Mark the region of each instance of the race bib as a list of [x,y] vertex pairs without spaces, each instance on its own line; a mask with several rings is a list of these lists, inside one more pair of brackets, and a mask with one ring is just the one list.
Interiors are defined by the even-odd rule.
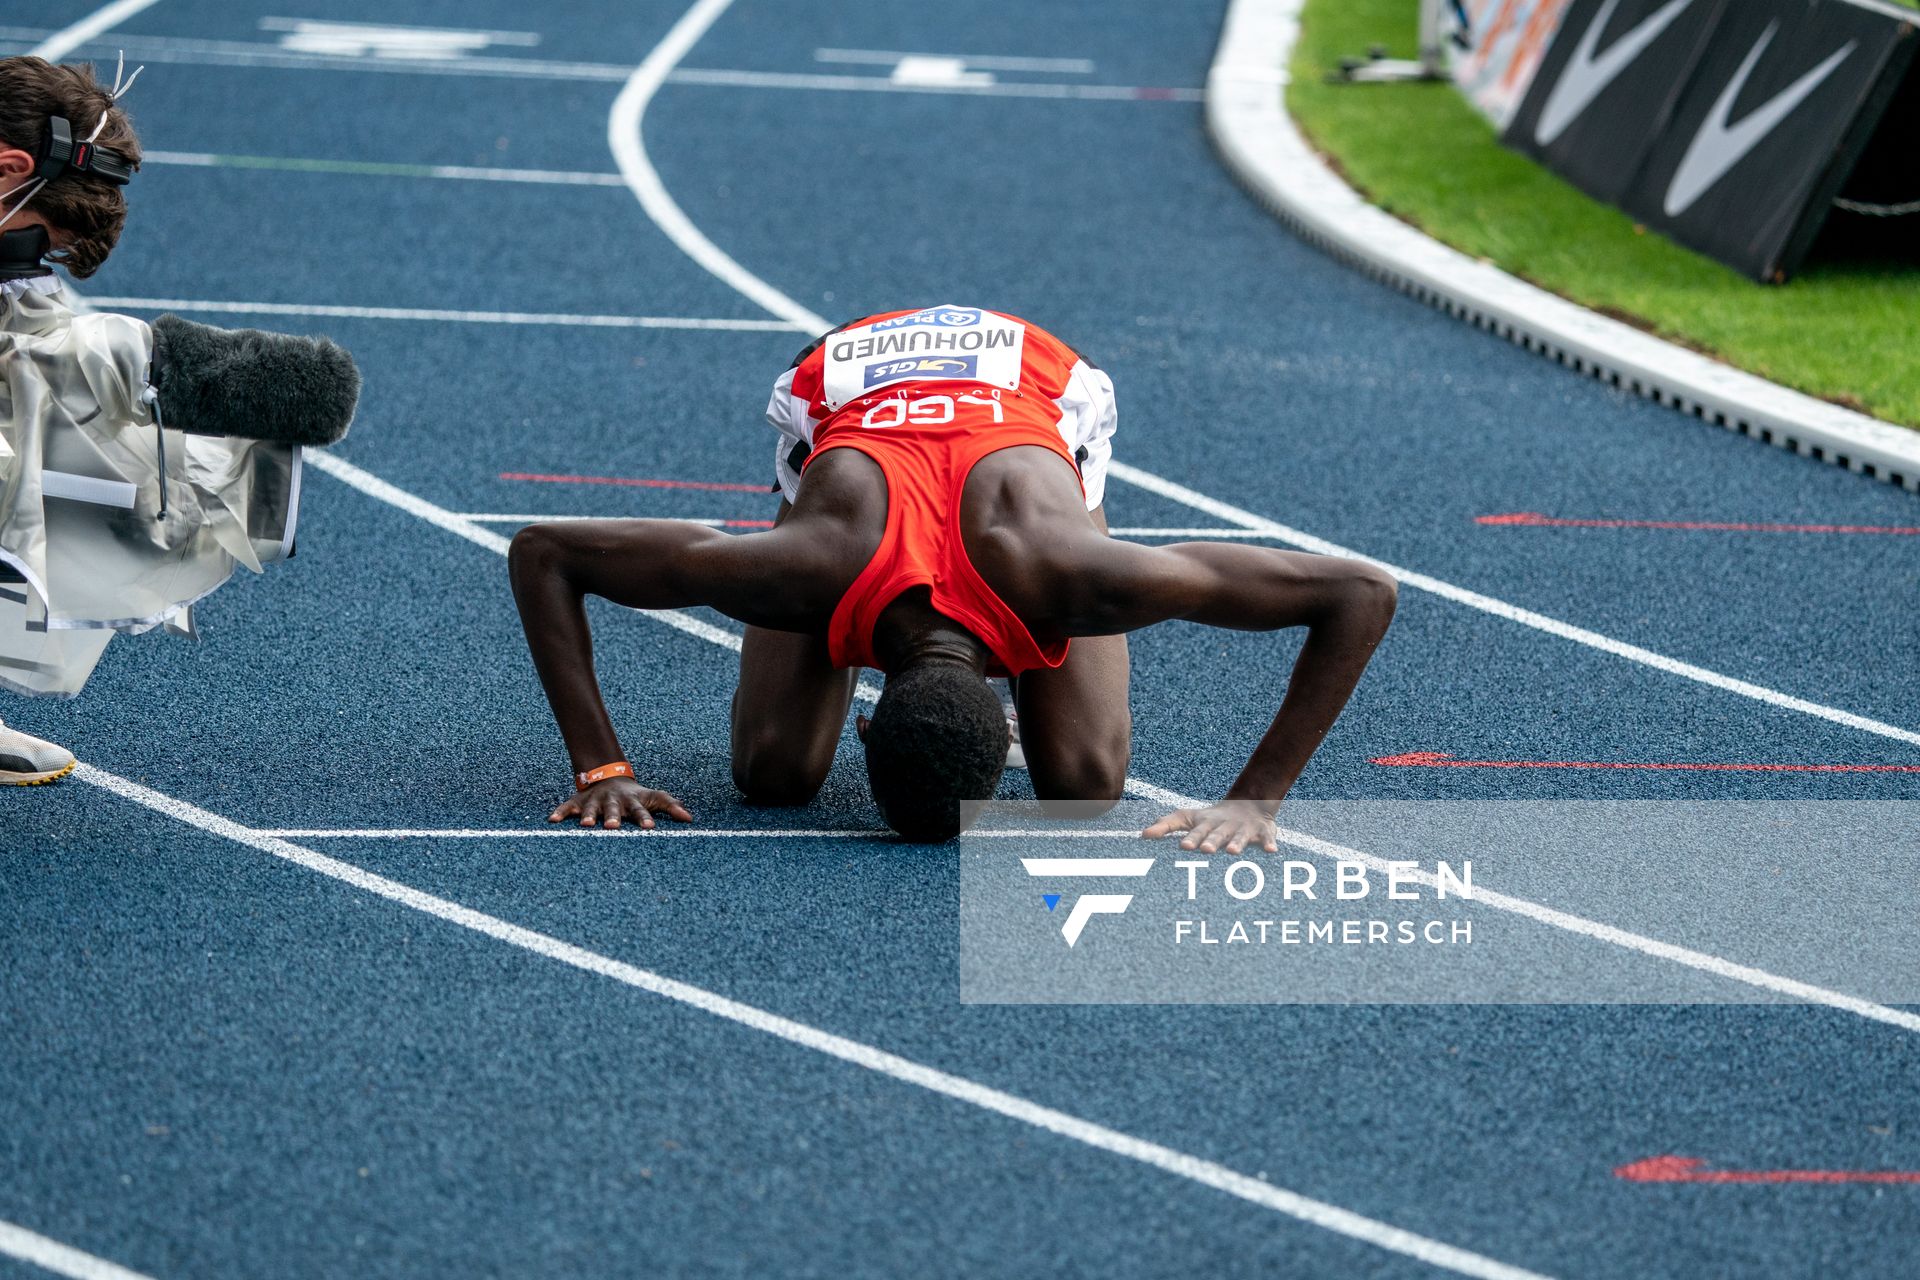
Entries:
[[939,306],[845,330],[828,338],[824,354],[823,399],[829,411],[836,411],[850,401],[885,387],[909,381],[952,380],[976,381],[1015,391],[1020,380],[1025,325],[972,307]]

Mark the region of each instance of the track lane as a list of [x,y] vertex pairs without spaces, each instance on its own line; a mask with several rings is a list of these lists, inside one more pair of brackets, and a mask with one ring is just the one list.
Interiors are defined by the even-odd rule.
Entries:
[[[1021,1078],[1046,1078],[1047,1064],[1036,1062],[1029,1064],[1026,1068],[1014,1073]],[[1117,1052],[1124,1054],[1126,1046],[1135,1042],[1139,1033],[1139,1028],[1130,1028],[1120,1034],[1115,1042],[1115,1048]],[[1581,1235],[1578,1229],[1564,1223],[1559,1225],[1561,1231],[1576,1247],[1581,1241]],[[650,643],[644,646],[636,645],[632,651],[637,654],[649,654],[660,647],[657,643]],[[1630,1075],[1623,1077],[1622,1088],[1638,1087],[1640,1081]],[[1317,1052],[1325,1053],[1323,1037],[1309,1037]],[[1672,1238],[1655,1231],[1653,1239],[1671,1246]],[[1686,1215],[1682,1213],[1675,1217],[1673,1230],[1677,1231],[1682,1229],[1681,1225]],[[1770,1096],[1763,1089],[1757,1096],[1757,1105],[1764,1105],[1764,1100]],[[985,1050],[989,1053],[1004,1052],[999,1046],[995,1045]],[[1502,1060],[1510,1060],[1512,1053],[1502,1052],[1498,1057]],[[1516,1044],[1527,1044],[1535,1041],[1523,1036]],[[1349,1115],[1348,1118],[1356,1124],[1362,1123],[1361,1117]],[[375,522],[369,522],[369,527],[361,532],[372,533]],[[1714,1037],[1708,1036],[1705,1043],[1711,1046],[1714,1042]],[[1231,695],[1214,695],[1218,699],[1226,700]],[[1338,1135],[1329,1133],[1329,1141],[1337,1140]],[[1527,1226],[1537,1228],[1543,1224],[1530,1222]],[[1753,1258],[1757,1260],[1762,1259],[1764,1255],[1754,1254]],[[1655,1258],[1660,1256],[1657,1252],[1652,1252],[1648,1255]],[[1173,1042],[1178,1037],[1170,1037],[1164,1042]],[[1550,1223],[1545,1224],[1548,1230],[1552,1229],[1554,1224]],[[1260,1049],[1253,1049],[1254,1054],[1263,1051]],[[1336,1022],[1339,1020],[1330,1018],[1328,1022]],[[1870,1265],[1871,1257],[1864,1260]],[[1283,655],[1276,654],[1276,661]],[[1548,1095],[1543,1091],[1542,1099]],[[1157,684],[1160,677],[1154,677]],[[1271,1031],[1271,1024],[1266,1030]],[[369,616],[363,612],[362,617]],[[1264,1051],[1271,1053],[1270,1049]]]

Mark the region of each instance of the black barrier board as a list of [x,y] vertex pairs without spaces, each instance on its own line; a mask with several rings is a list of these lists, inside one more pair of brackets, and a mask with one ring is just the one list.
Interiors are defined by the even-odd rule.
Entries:
[[1505,134],[1506,143],[1537,157],[1591,194],[1617,204],[1638,220],[1761,280],[1781,280],[1799,263],[1912,60],[1916,43],[1913,15],[1851,0],[1575,0],[1522,106]]
[[1617,205],[1638,175],[1649,152],[1667,126],[1673,108],[1716,25],[1727,0],[1573,0],[1505,137],[1506,144],[1534,156],[1593,196]]

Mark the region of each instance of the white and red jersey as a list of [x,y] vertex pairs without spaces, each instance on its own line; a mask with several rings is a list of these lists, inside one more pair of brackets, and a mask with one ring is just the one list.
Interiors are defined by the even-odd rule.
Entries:
[[1054,431],[1078,467],[1089,511],[1101,506],[1117,416],[1112,385],[1107,375],[1051,334],[1016,317],[981,309],[947,305],[870,316],[836,329],[809,346],[776,382],[766,416],[780,434],[774,466],[780,491],[789,502],[796,500],[805,459],[837,433],[913,426],[974,427],[986,432],[1010,421]]

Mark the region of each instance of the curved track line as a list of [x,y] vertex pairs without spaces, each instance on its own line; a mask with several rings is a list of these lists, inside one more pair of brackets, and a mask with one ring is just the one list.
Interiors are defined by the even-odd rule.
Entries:
[[[1887,738],[1920,746],[1920,733],[1712,671],[1375,558],[1256,515],[1149,472],[1116,461],[1109,465],[1112,477],[1305,551],[1362,560],[1393,573],[1405,586],[1664,672],[1727,692]],[[677,246],[711,273],[776,316],[820,334],[834,326],[741,265],[700,232],[668,194],[645,151],[640,129],[647,105],[676,63],[731,4],[732,0],[699,0],[673,27],[663,41],[636,70],[614,104],[609,118],[608,139],[620,169],[646,213]]]
[[641,130],[645,110],[666,76],[729,6],[733,0],[698,0],[674,25],[628,79],[610,110],[607,140],[621,174],[649,217],[682,251],[715,276],[774,315],[817,334],[834,327],[831,322],[804,307],[739,264],[699,231],[668,193],[644,150]]
[[[1323,1229],[1463,1275],[1489,1280],[1544,1280],[1540,1275],[1269,1184],[1216,1163],[1079,1118],[991,1087],[664,976],[511,923],[256,830],[84,763],[78,773],[85,781],[159,813],[417,911],[543,957],[691,1007],[751,1029],[1103,1151],[1167,1172]],[[123,1280],[102,1272],[99,1280]]]

